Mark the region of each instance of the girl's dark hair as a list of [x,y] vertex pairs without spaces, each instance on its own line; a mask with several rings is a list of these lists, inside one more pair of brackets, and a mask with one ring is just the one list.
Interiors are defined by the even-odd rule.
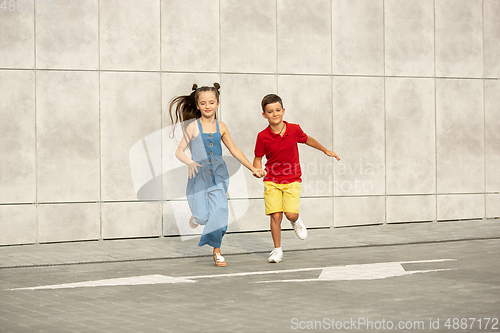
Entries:
[[169,114],[172,125],[174,125],[174,129],[177,123],[180,123],[184,133],[187,126],[190,122],[188,120],[200,118],[201,116],[201,111],[197,107],[198,97],[201,92],[212,91],[215,95],[218,103],[219,101],[219,91],[220,87],[219,83],[214,83],[213,87],[203,86],[199,88],[197,84],[193,84],[191,94],[182,96],[179,96],[172,99],[169,104]]
[[283,108],[283,104],[282,100],[278,95],[274,94],[268,94],[262,99],[261,104],[263,112],[265,112],[265,109],[266,105],[278,102],[280,103],[282,108]]

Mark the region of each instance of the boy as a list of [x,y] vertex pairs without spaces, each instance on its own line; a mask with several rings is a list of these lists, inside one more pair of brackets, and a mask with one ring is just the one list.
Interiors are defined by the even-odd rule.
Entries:
[[297,236],[301,239],[307,238],[307,230],[299,217],[299,210],[301,187],[301,171],[297,143],[304,143],[323,152],[327,155],[340,160],[336,153],[327,149],[314,139],[303,132],[299,125],[286,122],[282,119],[285,112],[281,98],[273,93],[264,97],[261,103],[264,118],[268,120],[269,126],[258,134],[255,149],[254,168],[262,169],[262,157],[267,157],[266,168],[267,174],[264,180],[264,196],[266,215],[270,215],[270,225],[274,248],[268,260],[269,263],[278,263],[282,261],[283,253],[281,246],[281,222],[284,214],[291,223]]

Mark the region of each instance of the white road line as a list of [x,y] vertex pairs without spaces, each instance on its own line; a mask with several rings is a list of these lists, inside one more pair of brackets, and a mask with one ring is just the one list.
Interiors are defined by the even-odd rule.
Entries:
[[235,273],[211,275],[206,275],[175,277],[167,276],[158,274],[91,281],[32,287],[9,289],[12,290],[30,290],[53,289],[79,288],[90,287],[115,286],[146,285],[158,284],[191,283],[195,283],[199,279],[222,278],[240,277],[258,275],[281,274],[311,271],[322,271],[317,279],[304,279],[264,281],[254,283],[294,282],[325,281],[367,280],[368,280],[422,273],[442,271],[454,269],[440,269],[420,271],[406,271],[401,264],[445,262],[446,261],[456,261],[456,259],[436,259],[434,260],[426,260],[362,264],[306,268],[283,270],[259,271]]

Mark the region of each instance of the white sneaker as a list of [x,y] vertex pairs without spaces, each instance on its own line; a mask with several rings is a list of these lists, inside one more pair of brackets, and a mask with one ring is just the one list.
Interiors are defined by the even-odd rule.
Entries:
[[307,236],[307,230],[305,226],[301,220],[300,221],[300,217],[295,223],[291,222],[292,226],[294,229],[297,236],[302,240],[304,240]]
[[283,251],[280,251],[275,249],[275,250],[272,251],[269,258],[268,257],[268,262],[271,263],[278,263],[282,261],[283,255]]

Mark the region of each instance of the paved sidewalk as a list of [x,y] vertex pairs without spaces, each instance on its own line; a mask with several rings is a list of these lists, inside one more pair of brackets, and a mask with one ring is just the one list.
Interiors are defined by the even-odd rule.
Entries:
[[266,263],[272,244],[269,232],[225,235],[222,249],[228,262],[227,268],[214,267],[210,247],[197,247],[197,239],[182,241],[179,237],[81,242],[0,247],[0,332],[19,333],[45,332],[52,333],[195,332],[234,333],[318,331],[357,332],[500,332],[500,219],[444,222],[416,223],[310,230],[307,240],[300,241],[292,231],[283,231],[284,261],[278,264]]
[[[211,256],[211,249],[206,246],[201,248],[197,246],[198,238],[182,241],[180,237],[113,240],[59,243],[12,246],[0,246],[0,268],[26,266],[125,261]],[[411,223],[367,226],[326,229],[311,229],[306,240],[302,241],[297,238],[292,230],[282,231],[282,246],[285,251],[298,251],[318,249],[335,249],[370,246],[380,246],[398,244],[411,244],[478,239],[491,239],[500,238],[500,219],[486,219],[443,222]],[[222,251],[225,255],[236,254],[269,253],[272,249],[272,241],[270,232],[253,232],[249,233],[229,233],[223,238]]]

